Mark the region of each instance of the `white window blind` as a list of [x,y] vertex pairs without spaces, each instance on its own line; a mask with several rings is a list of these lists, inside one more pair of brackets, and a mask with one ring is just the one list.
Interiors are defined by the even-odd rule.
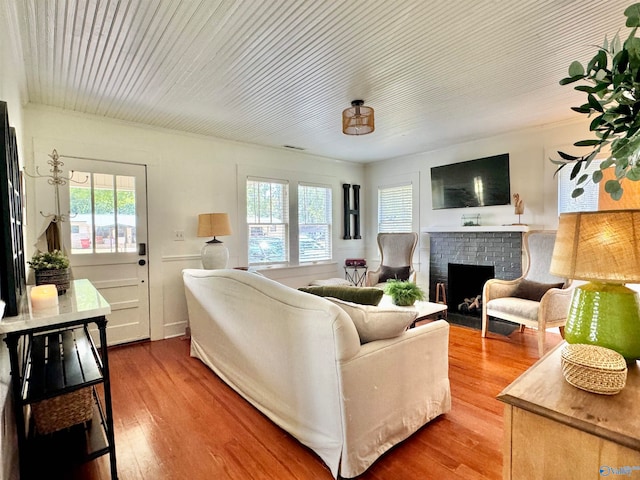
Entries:
[[382,233],[409,232],[413,231],[413,221],[412,217],[413,207],[412,201],[413,197],[412,183],[407,184],[385,187],[379,187],[378,192],[378,232]]
[[569,179],[573,165],[566,165],[558,174],[558,213],[589,211],[594,211],[598,210],[599,202],[599,184],[594,183],[591,179],[593,172],[600,169],[601,160],[594,160],[586,170],[583,167],[579,175],[588,174],[590,178],[580,187],[584,188],[584,193],[578,197],[574,198],[571,197],[573,191],[576,187],[576,181]]
[[247,182],[247,209],[248,257],[250,265],[288,262],[289,256],[289,215],[288,182],[277,180],[249,178]]
[[299,184],[298,188],[299,258],[299,262],[308,262],[332,259],[331,231],[332,221],[332,199],[330,187],[306,184]]

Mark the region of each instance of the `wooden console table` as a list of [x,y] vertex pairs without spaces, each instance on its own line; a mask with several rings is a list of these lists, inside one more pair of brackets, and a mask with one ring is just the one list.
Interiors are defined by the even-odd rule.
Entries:
[[[32,311],[30,302],[25,301],[18,316],[5,318],[0,321],[0,332],[8,346],[11,372],[13,404],[17,430],[21,479],[42,478],[43,470],[48,476],[55,477],[57,468],[65,468],[71,463],[90,460],[105,454],[110,454],[111,479],[117,479],[116,459],[106,333],[106,315],[111,312],[110,306],[90,282],[85,279],[72,281],[71,287],[66,294],[59,296],[59,307],[40,311]],[[80,426],[79,434],[77,427],[47,435],[35,435],[27,413],[30,404],[77,391],[84,388],[90,388],[94,403],[92,420]],[[97,324],[101,347],[96,347],[89,334],[88,326],[91,322]],[[104,405],[100,400],[96,387],[103,384]],[[78,449],[66,442],[79,440]],[[58,435],[68,435],[63,438]]]
[[626,386],[619,394],[610,396],[586,392],[570,385],[564,379],[561,368],[561,351],[564,341],[541,359],[503,391],[497,398],[505,403],[505,422],[504,479],[531,480],[566,479],[598,479],[604,476],[631,478],[640,478],[640,367],[637,363],[629,367]]

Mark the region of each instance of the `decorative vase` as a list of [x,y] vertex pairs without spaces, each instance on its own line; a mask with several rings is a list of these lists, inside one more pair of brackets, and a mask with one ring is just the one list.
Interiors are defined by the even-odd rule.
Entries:
[[410,306],[414,305],[415,301],[416,300],[401,299],[397,299],[399,298],[392,297],[392,301],[394,305],[399,306]]
[[42,270],[35,271],[35,275],[36,285],[51,284],[55,285],[59,295],[64,294],[70,286],[70,268],[64,269]]
[[565,330],[565,339],[572,344],[591,344],[611,349],[619,353],[630,363],[640,358],[640,302],[636,292],[623,285],[592,282],[575,288]]

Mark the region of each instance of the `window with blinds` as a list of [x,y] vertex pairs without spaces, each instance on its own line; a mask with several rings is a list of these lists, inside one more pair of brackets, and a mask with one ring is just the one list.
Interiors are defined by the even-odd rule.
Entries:
[[379,187],[378,192],[378,233],[413,232],[413,220],[412,216],[413,208],[413,194],[412,183],[387,187]]
[[288,262],[289,256],[289,209],[288,182],[276,180],[262,179],[247,179],[247,204],[248,260],[250,265],[278,263]]
[[300,262],[309,262],[325,260],[330,260],[332,256],[331,234],[332,218],[332,199],[330,187],[306,184],[298,184],[298,213],[299,233],[298,237]]
[[636,182],[625,179],[622,183],[624,193],[620,201],[612,200],[609,194],[605,190],[606,181],[615,178],[615,168],[607,168],[602,171],[603,179],[598,183],[594,183],[591,179],[593,172],[600,169],[600,165],[605,160],[594,160],[585,170],[583,166],[579,175],[587,174],[590,178],[579,186],[585,190],[582,195],[572,199],[572,193],[576,186],[576,180],[570,178],[573,165],[568,165],[558,172],[558,213],[607,210],[630,209],[640,209],[640,182]]

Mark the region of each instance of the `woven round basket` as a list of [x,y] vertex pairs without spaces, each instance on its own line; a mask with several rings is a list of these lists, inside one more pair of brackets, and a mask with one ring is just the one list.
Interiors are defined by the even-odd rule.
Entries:
[[567,382],[576,387],[589,392],[608,395],[616,394],[624,388],[627,375],[627,367],[623,356],[612,350],[595,345],[577,344],[566,344],[561,351],[561,361],[563,374]]
[[35,272],[36,285],[51,284],[55,284],[59,295],[64,294],[70,287],[70,270],[68,269],[40,270]]

